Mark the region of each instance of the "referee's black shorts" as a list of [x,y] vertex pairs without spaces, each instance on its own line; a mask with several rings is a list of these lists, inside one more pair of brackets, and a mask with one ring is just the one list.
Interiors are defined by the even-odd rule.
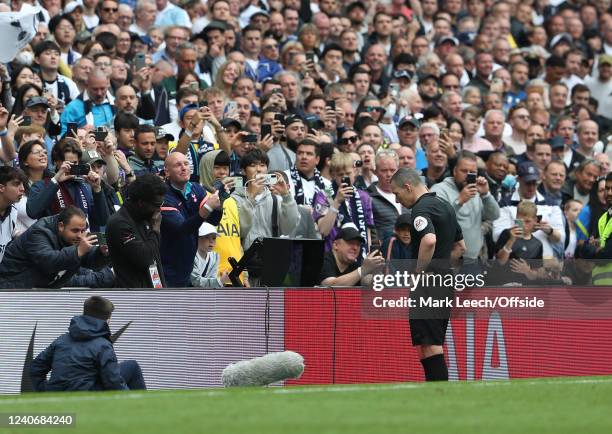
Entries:
[[451,308],[448,302],[452,302],[453,288],[425,287],[416,289],[410,296],[416,300],[416,306],[409,308],[409,320],[412,342],[413,346],[422,345],[443,345],[449,321]]

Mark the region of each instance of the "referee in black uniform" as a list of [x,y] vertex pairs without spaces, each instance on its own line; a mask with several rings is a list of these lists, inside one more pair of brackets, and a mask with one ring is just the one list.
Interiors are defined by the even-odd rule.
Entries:
[[[412,224],[411,230],[413,258],[417,258],[414,274],[426,273],[429,282],[436,280],[434,276],[449,275],[451,260],[461,257],[465,249],[462,232],[457,221],[455,212],[450,203],[430,192],[415,169],[401,168],[392,177],[392,189],[397,201],[405,207],[411,209]],[[430,297],[435,301],[440,302],[452,299],[454,288],[449,288],[434,284],[434,286],[420,285],[411,294],[417,304],[409,309],[409,320],[413,345],[417,348],[427,381],[448,381],[448,371],[443,352],[443,345],[450,315],[450,306],[442,307],[430,307],[421,305],[421,301]]]

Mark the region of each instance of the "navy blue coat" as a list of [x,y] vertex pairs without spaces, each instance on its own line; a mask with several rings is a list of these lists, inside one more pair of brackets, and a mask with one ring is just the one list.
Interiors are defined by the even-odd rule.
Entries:
[[199,213],[200,204],[207,194],[200,184],[188,183],[185,195],[168,183],[162,211],[161,234],[161,256],[167,287],[175,288],[191,286],[190,277],[195,256],[197,251],[199,227],[206,221],[216,227],[220,222],[223,211],[215,210],[207,216],[206,220],[202,219]]
[[[33,386],[35,391],[80,391],[103,390],[129,390],[121,375],[118,362],[110,338],[110,330],[106,321],[88,315],[80,315],[72,318],[68,331],[59,337],[33,360],[30,371]],[[46,376],[50,371],[51,375],[47,382]]]

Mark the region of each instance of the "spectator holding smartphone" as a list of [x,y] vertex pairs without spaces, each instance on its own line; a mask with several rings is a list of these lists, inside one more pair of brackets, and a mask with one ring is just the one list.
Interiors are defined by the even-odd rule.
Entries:
[[85,169],[85,165],[79,165],[82,155],[82,151],[75,139],[65,138],[54,147],[51,156],[56,169],[55,174],[45,172],[43,179],[36,182],[32,185],[28,198],[26,210],[29,217],[33,219],[38,219],[56,214],[72,204],[84,212],[93,231],[106,225],[109,215],[106,199],[102,191],[100,175],[90,169],[88,173],[78,176],[73,172],[76,168]]
[[325,251],[331,251],[337,234],[346,223],[353,223],[357,228],[363,241],[359,262],[367,255],[371,242],[371,229],[374,225],[374,220],[372,208],[372,201],[366,192],[355,187],[354,183],[356,176],[354,164],[351,154],[345,153],[337,153],[332,156],[330,167],[330,172],[333,179],[331,193],[323,190],[316,191],[313,200],[313,218],[317,224],[319,232],[325,239]]
[[270,182],[266,182],[265,176],[268,172],[269,160],[265,152],[255,148],[244,155],[239,162],[246,178],[244,191],[235,191],[231,196],[236,200],[240,222],[242,245],[245,250],[249,248],[255,239],[259,237],[277,237],[283,235],[292,236],[299,225],[299,213],[296,202],[290,192],[289,187],[280,173],[276,173]]
[[495,248],[498,265],[508,265],[510,272],[506,268],[505,276],[499,281],[506,283],[510,282],[527,283],[542,277],[541,268],[543,249],[542,242],[532,235],[536,227],[537,221],[537,206],[532,202],[524,200],[518,204],[516,218],[512,227],[503,231],[500,235]]
[[457,162],[453,170],[453,176],[445,178],[442,182],[433,185],[431,191],[436,193],[440,197],[447,200],[454,208],[457,216],[457,220],[462,230],[466,244],[466,250],[464,254],[464,265],[478,263],[478,258],[484,242],[484,236],[481,226],[484,221],[493,221],[499,217],[499,205],[489,191],[489,185],[486,178],[477,175],[477,157],[469,151],[464,151],[459,154]]

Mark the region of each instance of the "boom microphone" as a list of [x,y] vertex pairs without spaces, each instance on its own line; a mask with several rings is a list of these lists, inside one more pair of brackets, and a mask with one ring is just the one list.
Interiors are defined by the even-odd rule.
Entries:
[[300,354],[290,351],[279,352],[271,353],[264,356],[242,361],[228,365],[223,371],[222,376],[222,381],[225,387],[254,386],[265,386],[280,381],[292,378],[296,379],[300,377],[304,370],[304,359]]

